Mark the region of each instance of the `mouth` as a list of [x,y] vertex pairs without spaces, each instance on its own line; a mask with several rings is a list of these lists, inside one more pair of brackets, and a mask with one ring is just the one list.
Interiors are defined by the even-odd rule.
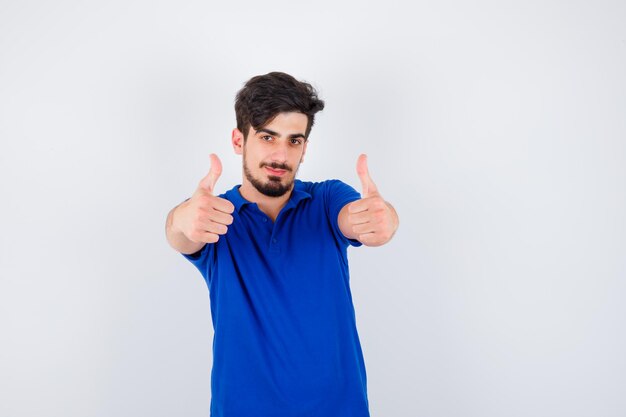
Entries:
[[287,170],[271,168],[269,166],[265,166],[264,168],[269,175],[281,177],[287,173]]

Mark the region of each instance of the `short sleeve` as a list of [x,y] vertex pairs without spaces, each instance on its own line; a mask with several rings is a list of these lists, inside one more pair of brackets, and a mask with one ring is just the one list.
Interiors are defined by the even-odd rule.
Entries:
[[[212,255],[213,251],[214,244],[206,244],[196,252],[191,254],[185,254],[181,253],[181,255],[191,262],[201,273],[204,278],[208,283],[209,265],[209,260]],[[187,201],[191,198],[187,198],[183,202]]]
[[360,199],[361,197],[359,193],[352,187],[339,180],[329,180],[325,182],[326,186],[325,192],[326,210],[336,239],[345,246],[351,245],[357,247],[362,245],[362,243],[355,239],[348,239],[340,230],[338,222],[338,215],[342,208],[347,204]]
[[196,252],[192,254],[185,254],[181,253],[181,255],[191,262],[201,273],[204,278],[208,283],[209,275],[209,261],[212,255],[215,245],[216,244],[205,244],[201,249]]

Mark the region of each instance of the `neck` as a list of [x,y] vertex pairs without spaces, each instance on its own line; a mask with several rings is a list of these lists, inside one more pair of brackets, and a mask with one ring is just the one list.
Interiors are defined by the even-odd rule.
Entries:
[[291,189],[282,196],[278,197],[270,197],[259,192],[244,176],[243,182],[239,189],[239,191],[243,198],[251,202],[256,203],[260,210],[273,220],[274,222],[278,215],[289,199],[295,185],[292,185]]

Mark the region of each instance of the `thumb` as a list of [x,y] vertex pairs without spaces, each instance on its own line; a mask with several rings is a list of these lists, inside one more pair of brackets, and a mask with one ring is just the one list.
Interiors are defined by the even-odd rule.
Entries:
[[357,164],[357,173],[361,182],[362,186],[362,198],[365,198],[377,192],[377,188],[371,178],[369,174],[367,163],[367,154],[362,154],[358,157]]
[[203,188],[212,193],[215,185],[222,172],[222,165],[220,160],[216,154],[210,154],[210,158],[211,162],[210,169],[208,173],[200,182],[199,187]]

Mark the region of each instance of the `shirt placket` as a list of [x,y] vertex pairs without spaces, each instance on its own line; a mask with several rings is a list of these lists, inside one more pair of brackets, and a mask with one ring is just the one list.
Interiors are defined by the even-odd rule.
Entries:
[[277,218],[277,222],[273,223],[270,234],[269,248],[269,252],[273,254],[280,254],[281,250],[280,248],[282,243],[279,237],[279,231],[280,229]]
[[269,249],[269,253],[275,254],[279,254],[281,252],[280,247],[281,242],[280,242],[278,237],[279,231],[278,223],[276,222],[273,223],[269,217],[264,213],[257,208],[257,215],[260,220],[261,225],[268,233],[264,235],[269,237],[268,247]]

